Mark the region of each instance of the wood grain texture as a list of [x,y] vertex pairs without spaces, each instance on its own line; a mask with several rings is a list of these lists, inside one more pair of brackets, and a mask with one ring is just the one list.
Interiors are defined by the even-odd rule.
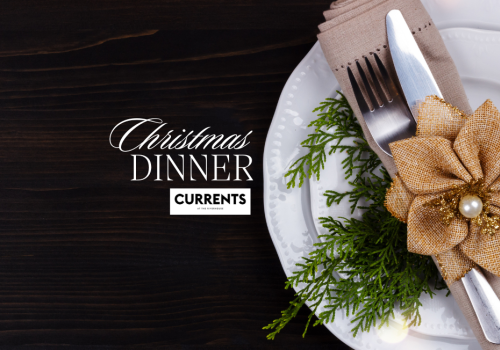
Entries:
[[[304,310],[272,343],[261,328],[280,314],[294,294],[283,289],[285,277],[266,227],[263,208],[262,158],[266,134],[282,88],[290,73],[316,41],[316,27],[329,2],[213,0],[164,1],[43,1],[21,0],[2,3],[0,14],[0,184],[0,347],[5,348],[34,347],[41,348],[110,349],[119,347],[184,349],[227,348],[348,349],[323,327],[312,328],[304,340],[301,335],[309,310]],[[230,183],[228,187],[252,187],[252,215],[231,217],[203,216],[182,217],[169,215],[169,187],[208,187],[199,176],[197,182],[131,182],[132,166],[131,156],[109,146],[108,134],[119,121],[135,117],[162,118],[175,131],[211,126],[214,133],[253,133],[245,153],[253,157],[251,172],[254,182]]]

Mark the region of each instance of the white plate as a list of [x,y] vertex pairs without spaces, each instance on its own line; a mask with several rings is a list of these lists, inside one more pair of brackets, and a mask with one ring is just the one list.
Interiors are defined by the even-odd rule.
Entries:
[[[273,242],[287,276],[291,275],[297,263],[313,249],[313,243],[318,241],[315,220],[318,216],[350,216],[349,205],[345,203],[327,209],[321,194],[328,189],[348,189],[340,164],[340,155],[334,155],[328,159],[322,182],[306,182],[302,188],[287,189],[283,175],[294,160],[305,153],[300,144],[310,131],[306,127],[316,116],[310,111],[327,97],[333,97],[339,86],[328,66],[318,42],[298,66],[289,79],[282,93],[267,137],[264,155],[264,199],[266,219]],[[442,292],[432,300],[423,296],[422,325],[411,329],[407,336],[397,339],[393,336],[388,338],[374,330],[359,334],[355,339],[350,332],[352,325],[344,310],[338,310],[335,323],[326,324],[327,328],[345,343],[356,349],[401,349],[421,349],[425,347],[432,349],[480,349],[458,307],[452,298],[445,298]],[[488,31],[460,28],[452,28],[441,31],[445,43],[456,64],[473,108],[477,108],[487,97],[500,106],[500,73],[495,64],[500,56],[500,33]],[[400,340],[397,344],[383,340]],[[311,209],[311,198],[314,204]]]
[[498,18],[500,11],[500,1],[496,0],[476,0],[472,1],[468,0],[420,0],[432,18],[438,29],[442,29],[462,27],[500,31],[500,22]]
[[[500,35],[496,32],[488,32],[472,29],[454,28],[456,29],[445,29],[440,32],[450,53],[454,58],[472,107],[477,108],[488,97],[500,107],[500,70],[494,68],[500,52]],[[420,298],[422,304],[421,313],[423,321],[421,325],[413,328],[413,330],[426,335],[443,336],[460,339],[465,338],[472,338],[473,334],[454,299],[446,297],[446,291],[435,291],[438,295],[432,299],[426,294]],[[312,215],[317,233],[328,234],[327,230],[321,225],[318,218],[327,216],[338,217],[361,217],[361,212],[357,211],[351,216],[350,205],[347,198],[339,205],[328,208],[323,193],[327,190],[334,190],[338,192],[346,192],[352,188],[343,177],[342,162],[345,157],[341,154],[335,154],[329,157],[320,181],[315,178],[310,180],[311,204]],[[396,319],[401,320],[400,314],[396,311]]]

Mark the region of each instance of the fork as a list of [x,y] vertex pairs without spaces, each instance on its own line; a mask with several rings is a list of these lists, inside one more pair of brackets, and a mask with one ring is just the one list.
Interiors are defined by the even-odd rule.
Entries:
[[[385,67],[376,53],[374,53],[375,60],[381,76],[384,81],[386,88],[391,97],[390,101],[387,99],[368,57],[365,56],[365,61],[379,100],[376,99],[374,91],[369,83],[364,70],[357,59],[356,64],[360,76],[368,96],[369,104],[365,99],[350,67],[347,68],[348,74],[356,100],[369,130],[377,145],[388,155],[392,156],[389,145],[392,142],[412,137],[416,135],[416,123],[405,101],[398,92]],[[368,107],[370,103],[372,108]]]

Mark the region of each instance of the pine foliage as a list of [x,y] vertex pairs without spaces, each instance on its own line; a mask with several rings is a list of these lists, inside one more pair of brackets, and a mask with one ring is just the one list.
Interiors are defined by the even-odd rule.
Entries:
[[[314,326],[334,321],[336,310],[345,309],[347,316],[354,315],[352,329],[353,337],[360,331],[367,331],[377,324],[381,327],[388,324],[390,318],[394,316],[395,307],[399,306],[407,326],[419,325],[421,321],[419,296],[424,293],[434,296],[433,290],[446,288],[431,258],[411,253],[407,249],[407,227],[388,212],[384,206],[385,194],[392,180],[378,157],[370,148],[364,137],[362,130],[344,96],[339,91],[340,99],[329,98],[312,112],[319,112],[318,118],[308,125],[315,129],[301,145],[308,149],[308,153],[296,161],[287,173],[288,188],[302,185],[305,180],[314,174],[319,179],[328,153],[344,152],[348,155],[343,162],[345,176],[353,188],[345,194],[326,190],[327,206],[339,204],[342,199],[348,198],[352,212],[357,208],[363,209],[362,219],[324,217],[319,220],[330,233],[320,236],[322,243],[315,243],[315,249],[297,265],[297,270],[287,280],[285,288],[300,287],[289,307],[281,312],[282,316],[263,328],[273,331],[266,338],[272,339],[293,319],[306,302],[311,310],[303,335],[303,337],[320,306],[325,300],[326,306],[313,323]],[[336,278],[335,271],[343,273],[347,278]],[[345,139],[355,140],[346,145]]]

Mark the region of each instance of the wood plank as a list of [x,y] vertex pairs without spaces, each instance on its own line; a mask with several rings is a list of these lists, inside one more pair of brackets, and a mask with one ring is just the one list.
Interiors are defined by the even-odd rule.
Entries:
[[[277,317],[293,297],[293,291],[284,290],[285,276],[268,233],[263,210],[262,156],[267,132],[280,92],[289,75],[316,40],[316,28],[328,1],[155,1],[41,1],[24,0],[2,4],[0,28],[4,34],[0,43],[0,199],[0,345],[5,346],[110,349],[123,346],[178,349],[232,348],[348,349],[323,327],[312,327],[304,340],[301,336],[309,310],[303,310],[273,342],[266,340],[262,327]],[[253,182],[227,183],[229,187],[252,187],[252,215],[232,217],[202,216],[181,217],[169,215],[168,192],[171,187],[191,188],[214,187],[196,173],[196,181],[131,182],[132,157],[109,146],[108,136],[113,127],[123,119],[134,118],[161,118],[176,132],[210,126],[212,132],[228,134],[253,132],[244,153],[254,158],[250,171]],[[143,152],[152,158],[156,150]]]

